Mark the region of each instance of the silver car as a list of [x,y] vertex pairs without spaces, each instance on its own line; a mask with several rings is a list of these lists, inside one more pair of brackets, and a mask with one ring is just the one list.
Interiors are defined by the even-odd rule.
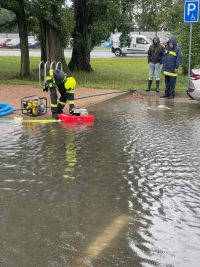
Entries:
[[199,101],[200,101],[200,69],[192,69],[191,74],[191,76],[189,82],[189,87],[187,91],[187,95],[192,99]]

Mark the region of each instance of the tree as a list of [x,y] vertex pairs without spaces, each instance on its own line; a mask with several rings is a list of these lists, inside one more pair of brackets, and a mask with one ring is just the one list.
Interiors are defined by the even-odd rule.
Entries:
[[[179,28],[179,31],[178,40],[181,45],[182,49],[183,58],[183,62],[182,66],[183,74],[187,74],[188,72],[189,51],[189,41],[190,25],[187,23],[182,23]],[[192,38],[191,57],[191,69],[194,68],[200,68],[200,49],[199,45],[200,35],[200,23],[194,24],[193,25]]]
[[28,38],[27,19],[27,17],[25,11],[25,4],[24,0],[10,0],[8,1],[0,0],[0,7],[11,11],[16,15],[16,18],[19,31],[20,43],[21,55],[21,59],[20,76],[22,77],[26,77],[30,75],[30,64],[29,57]]
[[[67,38],[71,29],[73,24],[72,22],[72,18],[71,14],[65,5],[65,0],[52,0],[54,1],[46,0],[32,0],[30,4],[33,16],[38,18],[39,22],[40,29],[41,51],[41,60],[45,62],[48,61],[53,62],[53,61],[62,63],[63,69],[64,71],[69,72],[69,70],[65,60],[64,52],[64,48],[66,44]],[[66,16],[68,19],[67,21]]]
[[159,26],[159,28],[166,31],[175,32],[179,27],[182,23],[183,19],[183,1],[181,0],[170,1],[168,2],[167,0],[164,6],[159,10],[156,16],[156,20]]
[[[162,19],[165,20],[165,12],[162,12],[162,13],[164,17],[160,17],[159,15],[161,11],[168,7],[171,7],[174,1],[172,0],[162,0],[164,1],[156,0],[142,0],[136,2],[135,7],[136,12],[135,13],[135,19],[139,29],[145,31],[157,31],[161,29],[162,29]],[[161,20],[158,19],[161,18]]]
[[115,0],[100,0],[102,1],[94,0],[73,0],[74,14],[75,26],[74,30],[72,34],[73,40],[73,48],[72,57],[69,66],[71,70],[75,70],[80,71],[80,70],[89,72],[93,70],[90,64],[90,54],[93,48],[102,40],[108,38],[110,34],[114,29],[119,17],[120,9],[119,1]]
[[0,9],[0,31],[3,32],[8,32],[13,31],[11,32],[16,32],[17,28],[16,25],[17,21],[16,23],[16,17],[14,13],[6,9],[2,9],[4,8]]
[[121,34],[119,39],[120,43],[120,47],[130,47],[131,41],[130,33],[133,28],[134,28],[133,21],[133,14],[135,1],[133,0],[124,0],[121,4],[120,22],[116,25],[117,30],[122,33]]

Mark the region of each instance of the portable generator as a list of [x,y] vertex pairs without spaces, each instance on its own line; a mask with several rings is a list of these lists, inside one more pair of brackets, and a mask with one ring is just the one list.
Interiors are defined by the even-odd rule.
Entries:
[[33,116],[38,116],[43,115],[47,113],[47,98],[45,97],[39,97],[35,95],[31,96],[25,97],[21,100],[21,106],[22,112],[23,114],[27,114]]

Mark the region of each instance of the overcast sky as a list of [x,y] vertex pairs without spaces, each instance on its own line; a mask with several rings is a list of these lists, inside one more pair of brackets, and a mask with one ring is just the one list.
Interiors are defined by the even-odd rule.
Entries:
[[67,0],[65,1],[67,6],[71,6],[72,2],[71,0]]

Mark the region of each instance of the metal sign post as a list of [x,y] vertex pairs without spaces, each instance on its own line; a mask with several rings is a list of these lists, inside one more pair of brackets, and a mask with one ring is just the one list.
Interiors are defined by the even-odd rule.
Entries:
[[191,59],[192,41],[192,23],[196,23],[199,22],[199,0],[186,0],[184,4],[184,22],[186,23],[190,23],[190,29],[189,46],[189,51],[188,68],[188,79],[190,79],[191,63]]
[[192,23],[190,23],[190,30],[189,45],[189,52],[188,67],[188,79],[190,79],[191,65],[191,55],[192,41]]

